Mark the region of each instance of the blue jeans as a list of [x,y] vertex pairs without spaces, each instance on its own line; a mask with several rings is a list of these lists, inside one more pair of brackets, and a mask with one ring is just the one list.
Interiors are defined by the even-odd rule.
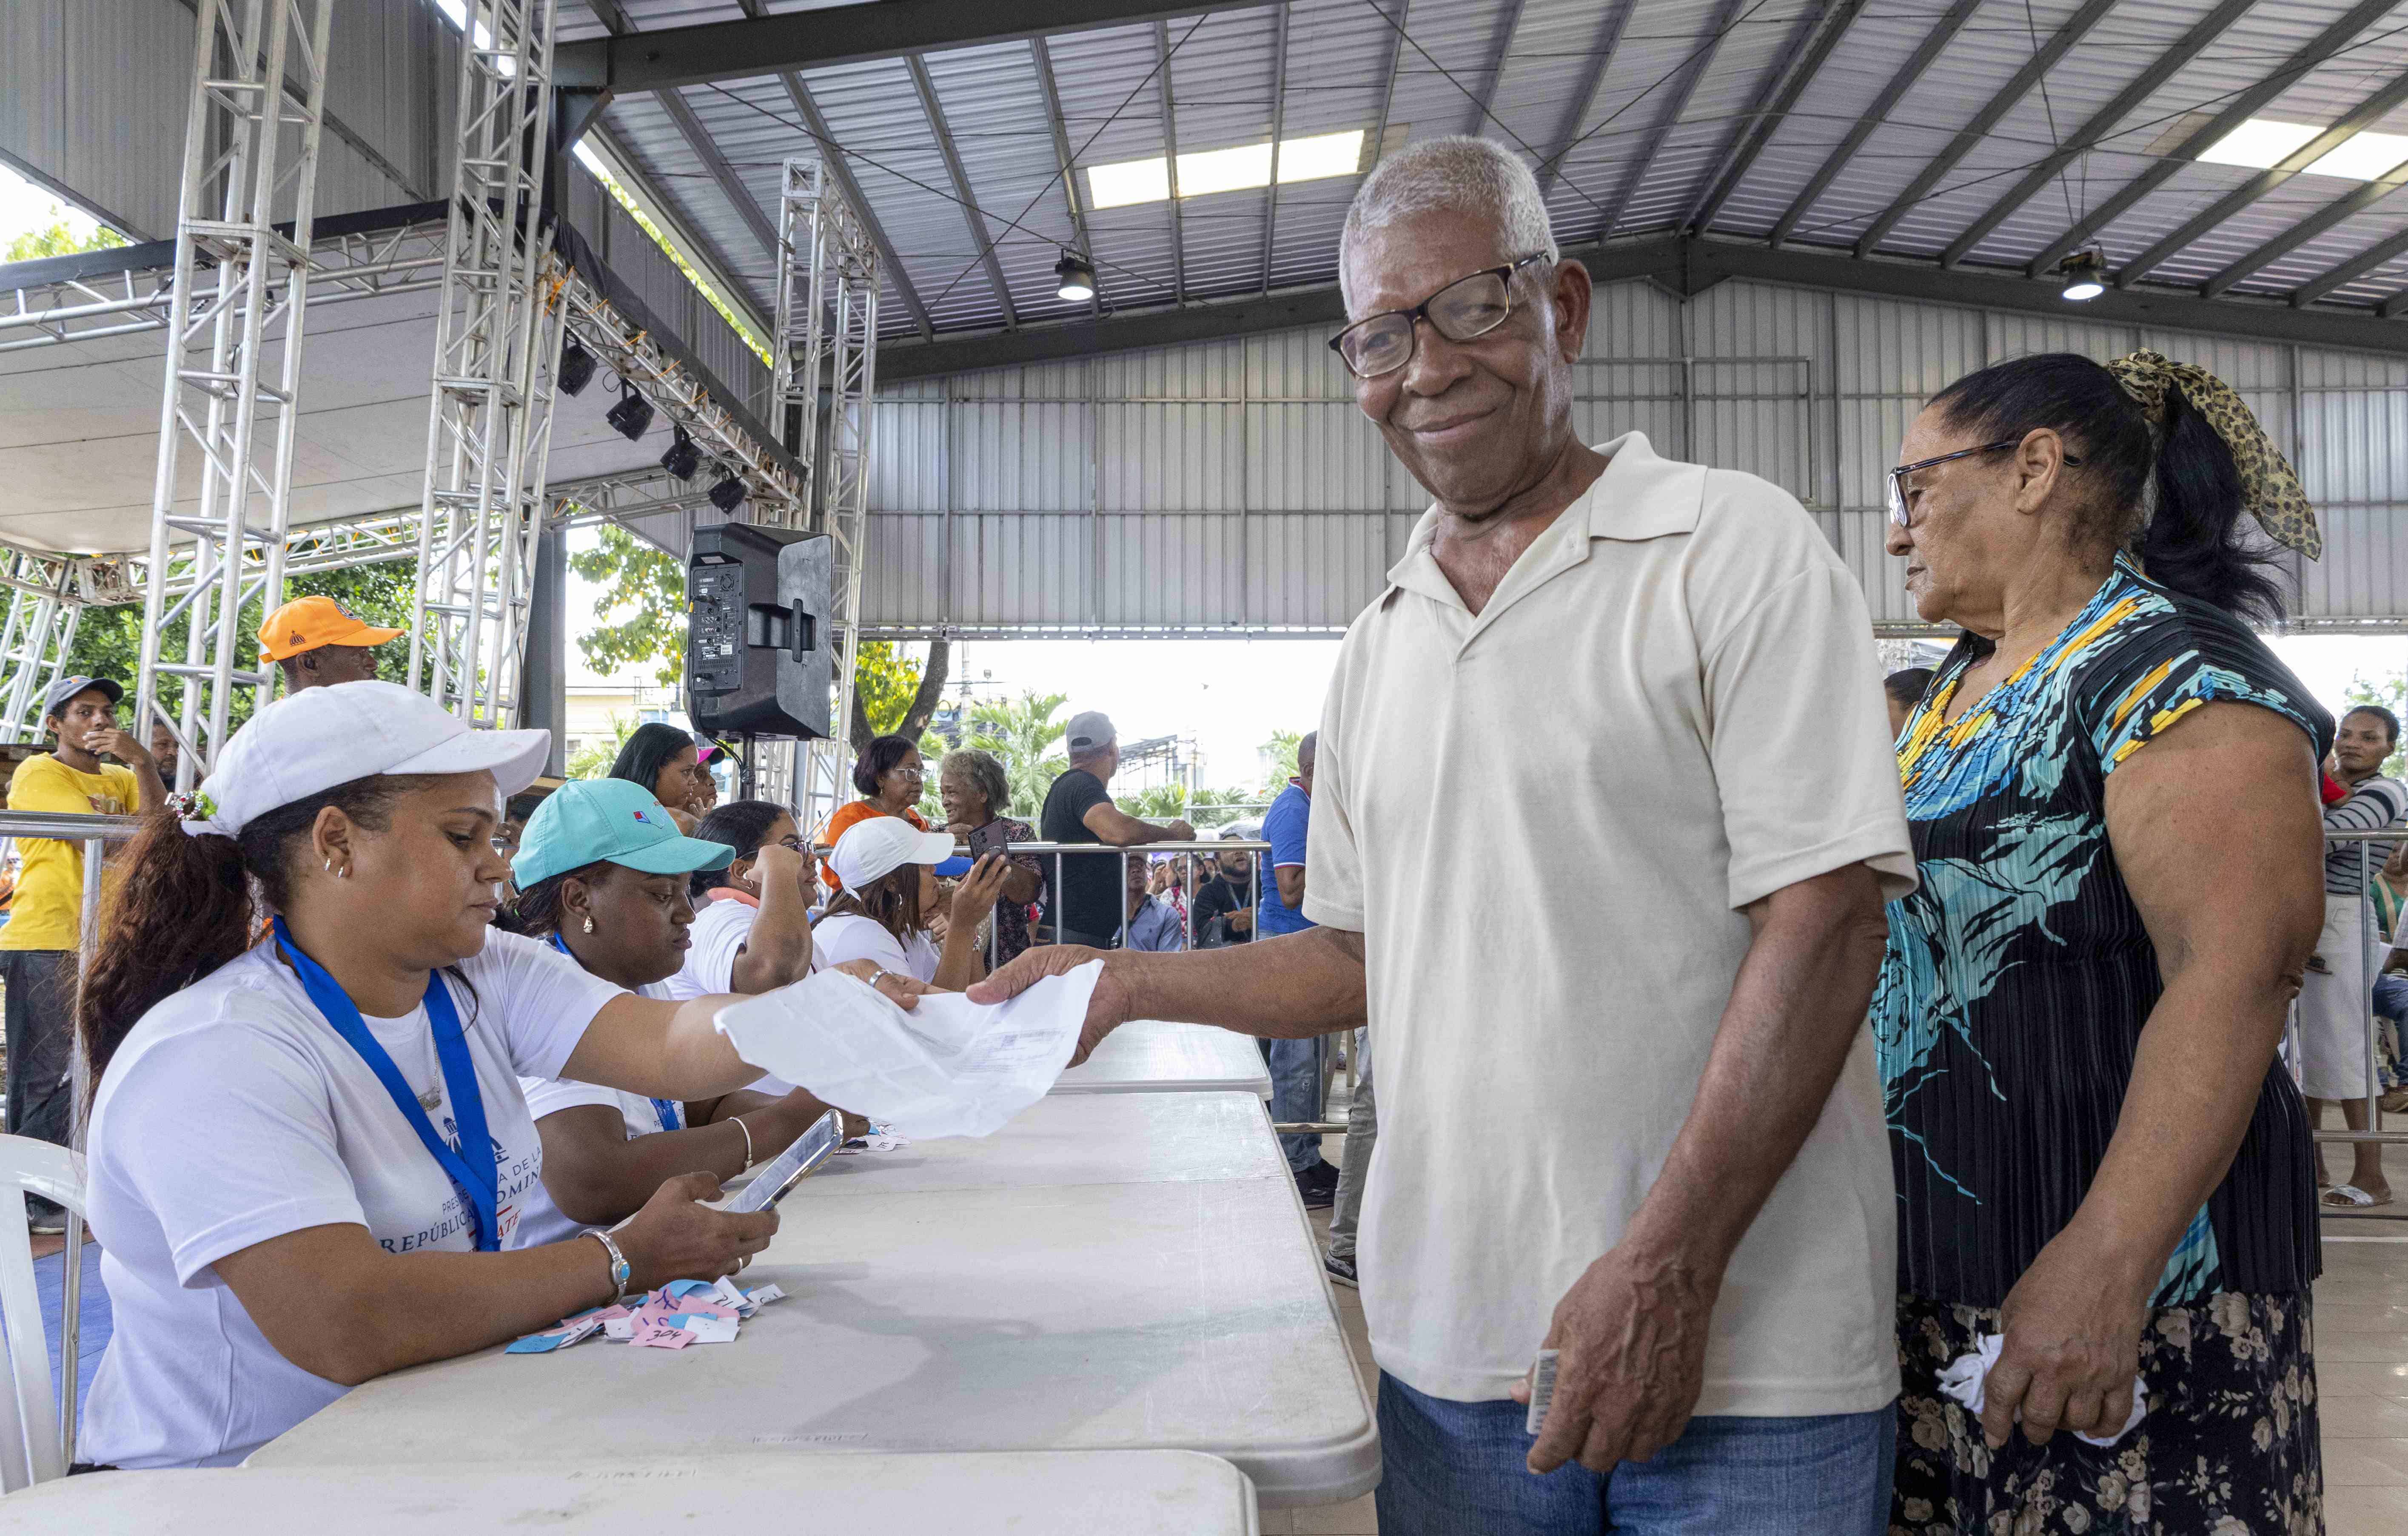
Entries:
[[1524,1432],[1526,1409],[1512,1401],[1466,1403],[1426,1396],[1383,1372],[1379,1383],[1378,1425],[1385,1468],[1375,1497],[1381,1536],[1590,1536],[1608,1531],[1666,1536],[1879,1536],[1889,1527],[1895,1411],[1800,1417],[1693,1417],[1682,1437],[1647,1462],[1625,1462],[1604,1476],[1570,1462],[1543,1477],[1531,1474],[1524,1464],[1533,1439]]
[[[1261,1042],[1273,1088],[1269,1112],[1273,1121],[1290,1123],[1319,1120],[1323,1107],[1322,1092],[1327,1036],[1315,1036],[1297,1039],[1271,1039]],[[1297,1133],[1279,1137],[1291,1173],[1300,1173],[1321,1161],[1320,1137]]]

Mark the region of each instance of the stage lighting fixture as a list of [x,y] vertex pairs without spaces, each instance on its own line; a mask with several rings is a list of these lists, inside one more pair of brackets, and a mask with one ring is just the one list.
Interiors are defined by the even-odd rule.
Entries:
[[724,514],[733,514],[747,497],[748,491],[742,479],[731,474],[725,476],[712,486],[708,494],[713,505]]
[[621,400],[606,413],[606,419],[611,426],[631,441],[639,441],[649,429],[654,415],[654,407],[623,383]]
[[573,339],[566,342],[560,356],[555,377],[555,387],[558,393],[572,396],[580,394],[588,385],[595,373],[597,365],[595,357]]
[[1095,272],[1091,264],[1080,255],[1066,250],[1054,268],[1057,277],[1057,297],[1068,302],[1085,302],[1093,298],[1096,291]]
[[701,457],[698,449],[682,427],[675,429],[673,444],[661,457],[658,464],[674,477],[682,480],[691,479],[699,468]]
[[2062,299],[2074,302],[2086,302],[2100,295],[2104,291],[2103,277],[2105,266],[2103,254],[2096,249],[2078,252],[2066,258],[2058,268],[2063,277]]

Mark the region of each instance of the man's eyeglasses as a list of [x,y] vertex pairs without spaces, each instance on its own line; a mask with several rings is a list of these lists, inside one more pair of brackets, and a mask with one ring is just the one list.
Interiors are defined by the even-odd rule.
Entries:
[[[1888,472],[1887,490],[1888,520],[1897,527],[1911,530],[1914,526],[1905,480],[1907,476],[1958,459],[2018,448],[2024,439],[2019,437],[1954,451],[1894,468]],[[2063,454],[2061,462],[2070,466],[2079,466],[2083,460],[2071,454]]]
[[1327,343],[1356,377],[1369,379],[1398,371],[1411,360],[1416,345],[1416,322],[1426,319],[1439,334],[1453,342],[1467,342],[1498,329],[1512,313],[1511,282],[1520,269],[1545,258],[1545,251],[1532,252],[1515,262],[1455,279],[1412,309],[1382,312],[1348,326]]

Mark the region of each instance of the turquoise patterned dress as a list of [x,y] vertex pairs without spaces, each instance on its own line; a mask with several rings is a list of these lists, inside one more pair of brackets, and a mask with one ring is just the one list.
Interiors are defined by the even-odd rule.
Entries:
[[1921,884],[1888,908],[1889,943],[1871,1011],[1899,1195],[1899,1327],[1904,1378],[1895,1529],[1905,1531],[2311,1531],[2322,1529],[2307,1292],[2319,1262],[2306,1111],[2286,1071],[2271,1064],[2233,1167],[2192,1222],[2161,1277],[2142,1353],[2152,1413],[2116,1446],[2097,1449],[2061,1433],[2038,1449],[2016,1438],[1997,1453],[1984,1447],[1978,1422],[1936,1389],[1937,1372],[1998,1327],[1998,1308],[2024,1271],[2077,1211],[2114,1134],[2143,1029],[2162,988],[2154,947],[2118,870],[2105,826],[2105,783],[2118,766],[2200,704],[2233,701],[2270,709],[2298,726],[2321,758],[2333,723],[2254,633],[2228,614],[2158,588],[2121,558],[2095,597],[2042,653],[1949,723],[1944,715],[1980,642],[1961,640],[1902,732],[1898,749]]

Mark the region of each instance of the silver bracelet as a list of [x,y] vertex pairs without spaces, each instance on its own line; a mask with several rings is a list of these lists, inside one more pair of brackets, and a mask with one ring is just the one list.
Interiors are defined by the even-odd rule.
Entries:
[[754,1161],[753,1143],[748,1126],[740,1115],[731,1116],[731,1122],[735,1124],[744,1135],[746,1150],[743,1166],[749,1169]]
[[631,1270],[622,1251],[609,1233],[599,1228],[589,1230],[584,1235],[599,1241],[608,1252],[610,1266],[612,1288],[611,1298],[613,1301],[627,1293],[631,1280]]

